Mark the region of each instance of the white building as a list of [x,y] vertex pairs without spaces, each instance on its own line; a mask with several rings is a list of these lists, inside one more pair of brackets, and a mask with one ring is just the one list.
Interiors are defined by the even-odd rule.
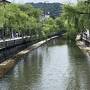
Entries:
[[50,12],[47,12],[49,13],[44,15],[43,13],[41,17],[40,15],[40,21],[46,20],[46,19],[50,18]]

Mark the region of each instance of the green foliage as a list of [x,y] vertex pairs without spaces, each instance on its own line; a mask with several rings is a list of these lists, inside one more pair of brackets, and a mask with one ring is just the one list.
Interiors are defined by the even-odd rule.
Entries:
[[59,16],[61,14],[62,8],[63,5],[59,3],[32,3],[30,4],[36,8],[40,8],[45,14],[49,14],[47,13],[50,12],[50,16],[54,18]]
[[0,27],[3,27],[4,21],[4,7],[3,6],[1,7],[0,5]]
[[59,32],[63,29],[63,26],[60,18],[56,18],[56,19],[49,18],[44,20],[40,20],[40,18],[42,15],[42,11],[39,9],[34,8],[32,5],[28,4],[21,5],[15,4],[2,4],[0,7],[0,26],[2,30],[1,30],[4,36],[4,37],[8,38],[12,37],[12,33],[14,32],[15,33],[19,33],[19,35],[23,37],[24,36],[29,36],[34,39],[37,39],[45,37],[46,39],[49,36],[51,36]]
[[[3,32],[8,33],[16,32],[20,33],[21,36],[28,35],[33,35],[32,32],[33,32],[35,36],[36,34],[36,28],[37,30],[39,26],[40,28],[40,25],[38,25],[39,18],[41,14],[41,10],[33,8],[31,5],[27,6],[27,7],[23,5],[11,4],[4,4],[6,5],[2,4],[0,7],[0,26],[3,30],[4,28]],[[7,32],[8,31],[10,32]]]
[[46,19],[43,25],[43,30],[44,34],[46,37],[52,35],[53,35],[58,32],[58,27],[55,20],[51,18],[47,18],[49,19]]
[[65,31],[65,28],[61,17],[57,17],[55,20],[57,27],[57,32]]
[[86,30],[87,29],[89,29],[90,31],[90,4],[88,4],[82,1],[79,1],[77,5],[72,5],[74,6],[70,5],[65,5],[63,9],[62,17],[63,23],[64,21],[64,26],[65,26],[68,32],[67,35],[69,39],[74,40],[75,40],[77,34]]
[[20,5],[21,12],[22,11],[23,11],[30,16],[32,16],[38,19],[39,19],[40,16],[42,12],[40,9],[32,8],[34,7],[30,4],[23,4],[25,5]]

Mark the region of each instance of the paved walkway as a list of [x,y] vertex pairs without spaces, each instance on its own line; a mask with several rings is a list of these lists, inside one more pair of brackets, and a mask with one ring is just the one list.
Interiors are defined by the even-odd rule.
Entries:
[[[22,39],[22,38],[22,37],[17,37],[18,38],[11,38],[3,40],[4,39],[0,40],[0,43],[7,41],[10,41]],[[23,38],[30,38],[30,36],[26,36],[24,37]]]
[[[4,39],[6,40],[2,39],[1,38],[0,43],[8,42],[13,41],[19,40],[22,39],[22,38],[22,37],[17,37],[18,38],[14,38]],[[30,36],[25,36],[23,37],[25,40],[25,38],[30,38]],[[4,48],[0,47],[0,50]],[[2,46],[2,45],[1,44],[1,46]]]

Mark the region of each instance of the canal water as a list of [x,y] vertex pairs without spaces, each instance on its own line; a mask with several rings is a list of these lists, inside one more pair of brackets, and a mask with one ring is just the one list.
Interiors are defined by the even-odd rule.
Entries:
[[86,57],[80,50],[78,47],[70,45],[67,44],[65,40],[58,38],[59,39],[54,39],[48,42],[44,45],[43,45],[37,49],[34,50],[29,53],[23,57],[20,58],[21,62],[20,60],[15,67],[6,75],[5,76],[4,78],[0,80],[0,90],[90,90],[90,58]]

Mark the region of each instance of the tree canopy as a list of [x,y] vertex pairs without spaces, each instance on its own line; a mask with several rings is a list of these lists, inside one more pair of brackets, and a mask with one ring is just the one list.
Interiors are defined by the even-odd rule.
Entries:
[[58,19],[60,18],[52,19],[54,18],[49,18],[44,20],[40,20],[40,16],[41,18],[42,16],[43,11],[37,8],[34,8],[32,5],[28,4],[18,5],[20,4],[2,4],[0,7],[0,27],[1,27],[0,31],[4,38],[8,38],[12,37],[12,33],[18,33],[20,37],[21,36],[31,36],[29,37],[37,39],[40,38],[45,37],[45,38],[56,33],[60,31],[62,27],[62,24],[60,20]]
[[72,40],[75,40],[77,34],[86,30],[87,29],[89,29],[90,31],[90,3],[87,3],[83,1],[79,1],[76,5],[72,5],[68,4],[69,5],[64,5],[62,16],[63,22],[64,22],[64,26],[65,26],[68,32],[68,38]]

